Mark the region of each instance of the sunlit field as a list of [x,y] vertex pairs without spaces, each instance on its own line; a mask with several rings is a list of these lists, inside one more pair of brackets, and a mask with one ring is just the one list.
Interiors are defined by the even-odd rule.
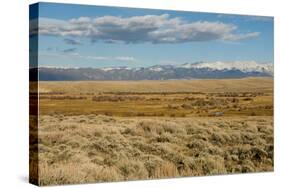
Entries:
[[269,171],[273,171],[273,78],[245,78],[244,79],[198,80],[139,81],[111,81],[39,82],[40,95],[39,107],[39,169],[40,185],[113,181],[207,175]]

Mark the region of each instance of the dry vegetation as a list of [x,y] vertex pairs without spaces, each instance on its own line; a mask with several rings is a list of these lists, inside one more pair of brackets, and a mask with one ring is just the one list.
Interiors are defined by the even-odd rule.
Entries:
[[101,114],[111,116],[133,117],[140,116],[192,117],[199,116],[215,116],[219,115],[230,116],[252,116],[250,115],[272,116],[273,110],[272,95],[273,91],[273,82],[271,78],[246,78],[248,79],[226,80],[209,80],[173,81],[115,81],[70,82],[40,82],[40,114],[45,115],[54,115],[58,114],[71,115]]
[[41,116],[40,120],[39,143],[39,176],[41,185],[56,184],[94,182],[158,178],[207,175],[231,173],[273,171],[273,126],[271,117],[215,118],[140,118],[111,117],[100,115],[81,115],[79,116]]
[[207,175],[231,173],[273,171],[273,83],[271,78],[247,78],[249,79],[225,80],[159,81],[119,82],[40,82],[39,153],[39,185],[113,181]]

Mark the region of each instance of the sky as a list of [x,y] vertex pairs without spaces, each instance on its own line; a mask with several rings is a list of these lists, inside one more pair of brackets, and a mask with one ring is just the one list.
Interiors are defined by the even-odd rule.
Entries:
[[213,62],[218,61],[228,62],[239,61],[254,61],[258,63],[273,63],[273,17],[249,16],[193,12],[130,8],[110,7],[87,5],[64,4],[50,3],[40,3],[38,17],[33,12],[31,7],[30,22],[30,41],[32,49],[32,43],[38,39],[38,54],[39,66],[72,67],[91,67],[95,68],[106,67],[117,67],[121,66],[132,67],[143,67],[168,64],[179,65],[185,63],[191,63],[199,61]]

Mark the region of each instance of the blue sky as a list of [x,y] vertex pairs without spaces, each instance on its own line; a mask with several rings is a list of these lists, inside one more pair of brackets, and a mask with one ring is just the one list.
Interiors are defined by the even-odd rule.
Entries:
[[[206,61],[210,62],[219,61],[231,62],[234,61],[255,61],[259,63],[273,63],[273,18],[269,17],[233,15],[160,10],[123,8],[80,5],[45,3],[39,3],[39,66],[86,67],[113,67],[118,66],[139,67],[163,64],[182,64],[187,62]],[[36,19],[33,15],[30,20]]]

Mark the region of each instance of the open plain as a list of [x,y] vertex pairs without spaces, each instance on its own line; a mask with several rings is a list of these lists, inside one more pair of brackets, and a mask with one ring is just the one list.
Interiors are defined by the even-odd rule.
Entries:
[[71,183],[100,182],[190,176],[269,171],[273,171],[273,78],[244,78],[242,79],[193,80],[141,81],[101,81],[39,82],[39,112],[40,116],[38,128],[39,136],[39,169],[40,185]]

